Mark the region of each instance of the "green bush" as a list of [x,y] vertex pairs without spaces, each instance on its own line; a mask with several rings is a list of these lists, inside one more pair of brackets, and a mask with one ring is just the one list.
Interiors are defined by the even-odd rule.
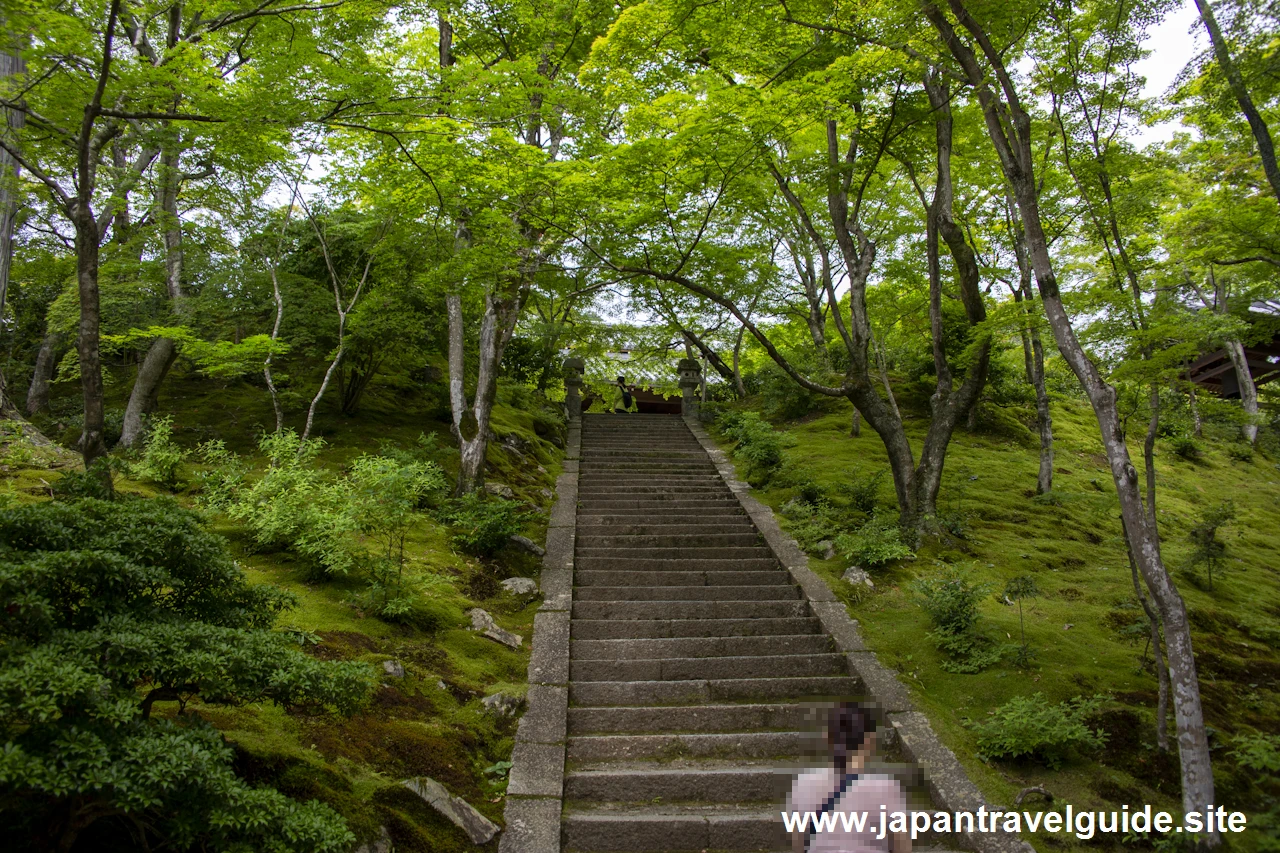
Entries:
[[520,532],[525,518],[518,503],[479,492],[475,492],[448,501],[438,514],[439,519],[450,527],[452,545],[464,552],[475,556],[490,557],[506,545],[512,536]]
[[953,569],[929,578],[917,579],[912,588],[922,598],[921,605],[930,619],[933,629],[928,635],[948,658],[941,665],[945,671],[956,673],[976,673],[997,662],[1000,657],[991,640],[979,629],[980,617],[977,604],[990,592],[990,584],[974,584]]
[[351,491],[348,485],[334,479],[330,472],[313,463],[323,444],[321,440],[302,441],[293,430],[263,435],[258,446],[268,459],[269,467],[255,483],[238,492],[234,501],[227,506],[227,513],[231,518],[245,522],[253,534],[255,542],[262,548],[290,548],[325,573],[350,574],[359,567],[361,554],[355,537],[360,525],[351,511]]
[[1031,696],[1017,697],[996,710],[989,720],[975,727],[980,754],[986,759],[1010,759],[1029,758],[1040,762],[1052,769],[1057,769],[1072,752],[1088,752],[1101,748],[1106,742],[1106,732],[1090,728],[1086,720],[1099,712],[1105,697],[1078,698],[1062,703],[1050,703],[1040,692]]
[[866,521],[855,533],[838,535],[834,541],[837,552],[846,559],[867,568],[876,568],[894,560],[910,557],[913,552],[902,540],[901,531],[896,521],[886,514],[876,514]]
[[1253,448],[1249,443],[1239,442],[1228,446],[1227,451],[1228,456],[1235,461],[1244,462],[1252,462],[1254,453]]
[[825,500],[811,502],[795,499],[787,503],[782,510],[782,514],[791,522],[787,530],[806,552],[817,552],[818,543],[831,540],[842,531],[846,529],[846,522],[842,515]]
[[171,416],[151,419],[145,439],[143,451],[139,460],[128,468],[130,472],[135,478],[155,483],[170,491],[176,490],[180,482],[178,474],[180,467],[187,459],[189,453],[177,445],[173,440],[173,428]]
[[196,478],[200,486],[197,502],[203,508],[222,511],[228,507],[245,481],[249,466],[235,453],[226,449],[222,440],[212,440],[198,444],[196,453],[207,469],[197,473]]
[[777,431],[755,411],[735,413],[732,417],[722,419],[722,431],[737,442],[733,450],[733,455],[747,464],[747,479],[758,485],[765,484],[783,461],[783,449],[795,443],[789,434]]
[[9,603],[0,622],[0,716],[5,742],[0,754],[0,828],[19,850],[70,848],[85,831],[116,849],[347,851],[354,839],[340,816],[318,802],[299,803],[270,788],[252,786],[234,773],[231,745],[200,716],[182,713],[190,700],[225,705],[270,701],[286,707],[351,713],[368,701],[374,676],[364,663],[322,663],[303,653],[289,635],[271,629],[279,614],[292,605],[289,595],[272,587],[249,584],[220,538],[202,529],[196,516],[167,499],[31,505],[0,511],[0,596]]
[[1197,461],[1203,457],[1203,447],[1197,440],[1190,436],[1184,435],[1174,437],[1170,441],[1171,448],[1176,455],[1184,460],[1193,461]]
[[837,485],[837,490],[848,499],[851,507],[861,512],[869,514],[873,513],[877,505],[882,484],[887,472],[883,468],[869,475],[864,475],[856,470],[849,475],[848,479],[841,482]]

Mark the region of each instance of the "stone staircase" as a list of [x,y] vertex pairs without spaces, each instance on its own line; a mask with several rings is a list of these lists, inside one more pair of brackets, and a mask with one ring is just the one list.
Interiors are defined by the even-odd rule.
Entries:
[[[582,422],[570,635],[569,682],[561,842],[566,853],[665,851],[781,851],[790,848],[778,815],[797,769],[820,764],[825,753],[818,734],[828,701],[860,696],[863,686],[772,551],[695,436],[678,415],[587,415]],[[895,773],[906,783],[913,803],[930,806],[916,767],[897,762],[891,747],[878,772]],[[953,845],[951,838],[920,839],[916,846]]]

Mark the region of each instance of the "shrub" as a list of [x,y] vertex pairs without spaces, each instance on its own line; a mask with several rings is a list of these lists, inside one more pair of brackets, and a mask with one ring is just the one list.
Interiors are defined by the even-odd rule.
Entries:
[[1197,461],[1201,459],[1203,454],[1203,449],[1201,444],[1191,436],[1183,435],[1174,437],[1170,441],[1171,448],[1176,455],[1185,460],[1192,461]]
[[248,470],[247,464],[236,454],[226,449],[224,442],[220,440],[213,440],[199,444],[196,451],[198,456],[208,468],[195,476],[201,488],[196,502],[205,509],[222,510],[228,507],[243,484]]
[[325,573],[349,574],[359,567],[360,553],[354,535],[358,530],[358,522],[350,510],[351,491],[348,485],[334,480],[328,471],[312,464],[324,443],[319,440],[303,441],[292,431],[263,435],[258,446],[269,459],[269,466],[260,479],[238,493],[235,501],[226,508],[232,519],[244,521],[253,533],[256,544],[265,548],[291,548]]
[[1090,728],[1086,721],[1100,710],[1105,697],[1079,698],[1060,703],[1050,703],[1040,692],[1031,696],[1017,697],[997,709],[988,721],[975,727],[980,754],[986,759],[1009,759],[1032,758],[1052,769],[1058,769],[1070,753],[1096,750],[1105,744],[1106,735],[1103,731]]
[[[341,851],[355,840],[338,814],[318,802],[299,803],[272,789],[250,785],[234,773],[232,747],[202,717],[180,713],[191,699],[222,706],[267,701],[284,706],[353,712],[366,702],[373,685],[372,672],[361,662],[320,663],[301,651],[291,637],[270,627],[293,600],[281,590],[248,582],[220,538],[204,530],[195,516],[168,499],[31,505],[0,511],[0,595],[10,604],[0,625],[0,719],[6,744],[0,754],[0,794],[6,802],[0,826],[21,849],[51,849],[57,841],[69,848],[91,825],[95,840],[115,834],[122,849],[251,849],[281,851]],[[176,703],[179,714],[156,714],[159,704]],[[72,825],[64,817],[72,812],[87,818]]]
[[941,665],[945,671],[956,673],[975,673],[997,662],[1000,656],[990,639],[979,630],[980,615],[977,603],[990,592],[990,584],[974,584],[958,572],[952,570],[932,577],[919,579],[912,586],[922,600],[921,605],[930,619],[933,629],[928,635],[948,658]]
[[489,557],[505,546],[512,536],[520,532],[524,517],[518,503],[479,492],[474,492],[447,502],[439,513],[439,518],[450,527],[452,544],[456,548],[474,556]]
[[847,527],[845,521],[841,516],[825,499],[810,503],[795,498],[783,507],[783,514],[791,523],[788,530],[806,552],[816,552],[819,542],[831,540]]
[[1253,447],[1246,443],[1240,442],[1228,446],[1227,451],[1228,456],[1235,461],[1244,462],[1251,462],[1253,458]]
[[848,479],[838,484],[837,490],[848,499],[852,508],[864,513],[870,514],[875,510],[881,488],[886,472],[882,469],[867,476],[856,470],[850,474]]
[[778,432],[756,412],[746,411],[725,419],[723,431],[737,442],[732,454],[747,464],[747,478],[757,485],[767,482],[774,472],[782,464],[784,447],[794,443],[794,439],[788,434]]
[[178,470],[189,455],[187,451],[179,447],[173,440],[172,417],[162,417],[151,420],[145,440],[143,451],[140,460],[129,467],[130,474],[137,478],[155,483],[170,491],[175,490],[179,484]]
[[1193,547],[1189,562],[1192,567],[1201,564],[1206,565],[1209,591],[1213,590],[1213,572],[1215,565],[1220,565],[1227,554],[1227,544],[1218,537],[1219,530],[1236,518],[1236,511],[1233,501],[1227,501],[1205,510],[1188,533],[1188,539]]
[[836,537],[835,544],[837,552],[850,561],[868,568],[876,568],[894,560],[910,557],[913,552],[902,540],[901,531],[895,520],[886,514],[877,514],[868,519],[854,534],[843,534]]

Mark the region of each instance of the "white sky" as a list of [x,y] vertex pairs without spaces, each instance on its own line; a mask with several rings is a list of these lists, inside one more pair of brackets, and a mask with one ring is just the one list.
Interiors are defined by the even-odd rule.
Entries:
[[[1163,95],[1191,58],[1206,47],[1203,30],[1193,0],[1182,0],[1180,7],[1172,11],[1149,33],[1146,46],[1153,52],[1148,58],[1137,64],[1137,71],[1148,79],[1143,95],[1152,98]],[[1181,126],[1176,120],[1141,129],[1136,135],[1138,143],[1147,144],[1168,141]]]

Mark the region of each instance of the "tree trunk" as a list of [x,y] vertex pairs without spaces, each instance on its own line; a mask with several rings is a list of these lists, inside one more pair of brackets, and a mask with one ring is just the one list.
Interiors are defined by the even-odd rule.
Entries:
[[738,399],[746,399],[747,393],[741,372],[740,363],[741,349],[745,327],[740,326],[735,339],[735,344],[732,356],[732,370],[734,386]]
[[125,412],[121,436],[116,446],[125,448],[132,447],[140,438],[143,432],[143,417],[154,412],[157,406],[159,389],[177,356],[177,347],[170,338],[157,338],[152,343],[140,365]]
[[1149,628],[1150,644],[1153,651],[1154,667],[1157,676],[1158,688],[1156,731],[1157,745],[1160,752],[1169,752],[1168,727],[1169,687],[1169,673],[1165,661],[1159,613],[1151,604],[1149,599],[1143,590],[1136,563],[1130,551],[1128,557],[1135,594],[1139,601],[1148,620]]
[[1278,165],[1273,141],[1266,122],[1257,109],[1248,90],[1244,80],[1231,56],[1229,47],[1219,27],[1209,0],[1196,0],[1196,5],[1209,36],[1216,58],[1249,125],[1255,140],[1265,174],[1278,201],[1280,201],[1280,169]]
[[[1046,316],[1058,348],[1076,375],[1092,405],[1119,498],[1127,544],[1159,610],[1165,629],[1182,773],[1184,811],[1200,811],[1214,802],[1214,785],[1195,661],[1185,605],[1163,562],[1158,533],[1146,516],[1137,472],[1129,456],[1117,410],[1115,389],[1104,380],[1077,337],[1063,304],[1039,211],[1031,122],[1004,61],[980,23],[974,19],[961,0],[948,0],[949,8],[980,49],[1000,88],[1001,97],[992,90],[992,75],[984,71],[973,48],[961,38],[943,11],[931,3],[923,7],[926,15],[960,65],[981,104],[989,136],[998,155],[1005,178],[1011,186],[1023,221],[1029,256]],[[1219,833],[1206,834],[1206,846],[1221,844]]]
[[[0,149],[0,321],[4,317],[12,258],[12,244],[18,207],[18,184],[19,168],[16,159],[5,149]],[[25,65],[20,55],[0,51],[0,82],[25,73]],[[20,110],[4,109],[4,123],[0,128],[0,133],[11,138],[23,127],[25,116]],[[3,373],[0,373],[0,413],[16,414],[9,398]],[[7,36],[4,19],[0,18],[0,35]]]
[[503,300],[486,294],[485,311],[481,323],[478,347],[478,374],[473,404],[468,404],[465,388],[465,333],[460,294],[451,293],[446,296],[449,330],[449,346],[448,355],[450,398],[453,421],[452,430],[459,442],[460,462],[456,493],[463,496],[483,487],[490,420],[497,384],[497,369],[515,326],[522,300],[518,297]]
[[1242,406],[1248,419],[1242,427],[1243,437],[1252,445],[1256,445],[1258,434],[1257,418],[1259,410],[1257,389],[1249,367],[1244,347],[1238,339],[1229,339],[1224,342],[1224,346],[1233,365],[1240,392]]
[[100,302],[98,282],[100,238],[97,222],[85,203],[80,203],[73,212],[76,231],[75,245],[80,316],[77,347],[79,355],[84,414],[84,425],[81,440],[81,451],[86,470],[98,459],[106,455],[104,386],[99,352]]
[[58,333],[48,332],[43,339],[37,355],[32,378],[26,398],[25,409],[27,415],[31,416],[48,408],[49,396],[49,386],[57,366],[57,351],[61,338]]
[[[174,314],[180,317],[185,313],[182,279],[185,259],[182,241],[182,226],[178,209],[178,198],[181,181],[180,158],[175,146],[169,146],[162,155],[159,166],[160,188],[157,193],[157,203],[164,247],[165,275],[168,294]],[[121,437],[117,446],[132,447],[141,435],[143,417],[154,411],[157,405],[159,389],[177,356],[176,342],[168,339],[158,339],[152,343],[140,367],[126,407]]]

